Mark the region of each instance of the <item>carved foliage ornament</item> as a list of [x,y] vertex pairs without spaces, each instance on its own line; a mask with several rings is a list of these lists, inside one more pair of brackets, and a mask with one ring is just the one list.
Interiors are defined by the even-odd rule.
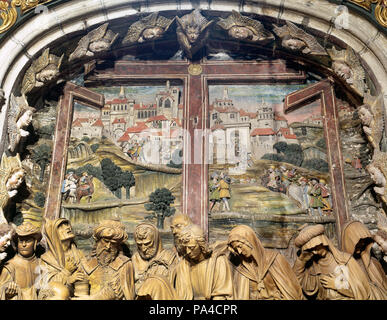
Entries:
[[265,29],[264,27],[259,21],[251,19],[245,16],[243,16],[237,11],[233,10],[231,15],[230,15],[225,19],[220,18],[220,20],[217,25],[228,32],[229,36],[236,39],[254,42],[265,43],[269,42],[274,39],[273,34]]
[[51,0],[11,0],[6,1],[2,0],[0,2],[0,16],[2,23],[0,26],[0,34],[5,32],[9,30],[16,22],[19,16],[18,12],[17,7],[20,7],[21,15],[22,15],[29,10],[34,8],[41,4],[47,3],[53,1]]
[[40,57],[35,60],[26,72],[22,82],[22,88],[21,90],[22,94],[26,94],[32,90],[37,87],[41,87],[57,79],[62,61],[64,57],[64,53],[61,58],[49,53],[50,49],[48,47]]
[[160,15],[157,11],[132,24],[129,28],[126,36],[123,41],[123,44],[129,44],[140,43],[151,40],[154,40],[162,37],[162,36],[171,26],[175,19],[169,19]]
[[351,2],[369,11],[372,11],[372,4],[376,4],[375,9],[375,17],[379,24],[383,26],[383,27],[387,27],[387,1],[385,0],[348,0]]

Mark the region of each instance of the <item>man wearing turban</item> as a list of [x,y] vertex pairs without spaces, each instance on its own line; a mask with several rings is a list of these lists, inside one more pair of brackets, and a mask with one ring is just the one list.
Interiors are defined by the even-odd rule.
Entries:
[[293,268],[307,298],[321,300],[346,300],[350,299],[357,300],[365,300],[370,298],[370,287],[366,276],[356,261],[350,254],[339,251],[327,237],[324,233],[324,226],[320,224],[303,228],[295,240],[295,245],[301,249],[300,253],[295,262]]
[[132,263],[128,257],[123,254],[123,246],[128,237],[124,226],[120,221],[114,220],[103,220],[94,230],[93,237],[96,242],[90,260],[82,259],[81,264],[88,277],[90,285],[90,296],[87,297],[83,296],[79,299],[98,300],[133,300],[135,296],[134,277],[134,272]]
[[371,291],[371,295],[370,299],[381,300],[387,300],[387,278],[381,265],[378,260],[371,256],[371,248],[374,241],[370,232],[360,221],[350,221],[344,225],[342,233],[342,247],[343,251],[351,254],[358,263],[366,275],[367,275]]
[[253,229],[248,226],[241,225],[232,229],[229,235],[228,242],[228,247],[232,254],[231,258],[234,268],[234,298],[240,300],[299,300],[303,299],[302,289],[290,265],[284,256],[273,250],[265,249],[258,238]]

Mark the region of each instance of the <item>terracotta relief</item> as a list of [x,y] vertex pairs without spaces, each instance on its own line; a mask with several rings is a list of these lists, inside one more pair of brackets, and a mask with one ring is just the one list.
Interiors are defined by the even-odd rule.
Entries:
[[106,23],[95,29],[90,32],[85,36],[81,38],[76,49],[71,53],[69,57],[69,61],[72,61],[78,59],[94,57],[97,54],[109,50],[114,43],[118,36],[119,35],[114,33],[108,29],[109,24]]
[[30,92],[36,88],[42,87],[52,83],[58,79],[60,73],[60,69],[64,55],[64,54],[60,57],[50,54],[50,49],[46,48],[40,57],[33,61],[32,65],[27,70],[24,76],[21,86],[21,90],[22,94],[26,94]]
[[274,31],[281,40],[281,45],[285,48],[297,52],[301,52],[305,54],[316,55],[328,55],[324,48],[318,42],[315,37],[314,37],[292,23],[287,20],[286,25],[280,27],[274,24]]
[[225,30],[228,34],[228,36],[237,40],[242,40],[254,42],[264,44],[274,40],[274,36],[272,33],[265,29],[263,25],[258,21],[247,17],[242,15],[234,9],[231,15],[224,19],[220,18],[220,21],[217,22],[217,26],[218,26]]
[[142,43],[146,41],[156,40],[160,38],[169,30],[173,23],[175,19],[169,19],[162,16],[156,12],[151,14],[132,24],[128,29],[127,34],[122,43],[125,44],[129,44]]
[[191,13],[184,16],[180,18],[176,16],[177,26],[177,38],[180,45],[187,57],[191,59],[198,51],[204,47],[209,36],[209,28],[214,22],[214,20],[207,20],[201,13],[198,8]]

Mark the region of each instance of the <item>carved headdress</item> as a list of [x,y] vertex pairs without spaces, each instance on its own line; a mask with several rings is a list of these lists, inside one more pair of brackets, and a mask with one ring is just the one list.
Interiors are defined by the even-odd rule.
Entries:
[[[71,53],[69,57],[69,61],[71,61],[85,57],[91,57],[95,55],[95,53],[109,50],[119,35],[108,29],[108,22],[99,27],[89,32],[88,34],[81,38],[76,49]],[[97,50],[90,48],[91,44],[98,41],[104,42],[106,45],[102,48]]]
[[348,46],[346,50],[337,50],[333,45],[332,49],[327,49],[330,56],[333,61],[332,66],[333,71],[341,77],[361,96],[363,96],[366,89],[365,78],[365,72],[361,64],[360,60],[357,56],[352,48]]
[[182,17],[183,18],[176,17],[177,22],[178,26],[176,32],[177,30],[177,37],[180,44],[186,55],[190,58],[199,50],[205,45],[205,43],[209,36],[209,31],[208,27],[214,22],[213,20],[209,21],[203,16],[201,14],[199,9],[196,9],[192,12]]
[[[50,50],[48,47],[39,58],[32,62],[32,64],[26,72],[22,82],[22,88],[21,90],[22,94],[26,94],[35,88],[41,86],[37,83],[38,81],[36,77],[38,73],[50,68],[55,71],[56,77],[58,76],[61,64],[64,57],[63,53],[61,57],[55,56],[57,55],[50,54]],[[53,81],[51,80],[46,82]],[[47,83],[42,83],[45,84]]]
[[[289,49],[294,50],[298,50],[305,54],[316,55],[328,55],[324,48],[322,47],[314,37],[292,23],[293,22],[286,21],[286,25],[280,27],[276,25],[273,25],[273,30],[276,34],[282,41],[282,46]],[[288,45],[286,41],[291,39],[298,40],[303,42],[304,46],[296,49]]]
[[247,17],[242,15],[238,11],[233,10],[231,15],[224,19],[220,18],[220,21],[216,24],[226,31],[230,31],[234,27],[245,28],[251,31],[252,36],[247,37],[242,40],[246,40],[256,42],[268,42],[274,39],[274,35],[272,33],[265,29],[263,25],[258,21]]
[[158,29],[159,33],[152,38],[152,40],[160,38],[171,26],[175,19],[169,19],[165,17],[160,16],[158,12],[154,12],[138,21],[134,22],[129,28],[126,36],[123,41],[123,44],[132,44],[137,42],[141,43],[147,40],[151,40],[144,36],[144,31],[148,29]]
[[11,95],[10,102],[10,106],[8,114],[8,126],[9,146],[9,150],[13,153],[20,139],[20,135],[19,130],[17,123],[19,119],[24,113],[28,111],[34,112],[37,110],[34,108],[29,106],[28,102],[24,94],[20,97],[15,97],[12,93]]

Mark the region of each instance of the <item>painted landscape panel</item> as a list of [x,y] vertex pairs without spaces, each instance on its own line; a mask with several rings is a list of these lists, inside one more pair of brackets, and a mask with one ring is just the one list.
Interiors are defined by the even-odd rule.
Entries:
[[286,114],[283,109],[285,96],[308,85],[275,85],[213,85],[209,87],[210,117],[211,136],[209,140],[209,214],[210,236],[221,239],[225,229],[229,230],[237,224],[243,223],[254,227],[267,247],[286,248],[293,234],[301,224],[319,219],[332,218],[329,170],[320,99]]
[[[169,233],[170,214],[180,212],[182,175],[182,117],[183,107],[181,103],[182,87],[172,86],[167,81],[165,86],[136,86],[100,87],[91,89],[105,96],[105,103],[103,109],[97,109],[77,103],[74,104],[73,117],[66,172],[62,187],[62,205],[61,216],[69,219],[79,234],[89,234],[92,227],[103,219],[118,218],[126,225],[128,233],[132,235],[136,224],[146,221],[150,221],[158,225],[161,232]],[[170,209],[161,216],[155,212],[156,201],[165,203]],[[149,199],[154,194],[154,203]]]

